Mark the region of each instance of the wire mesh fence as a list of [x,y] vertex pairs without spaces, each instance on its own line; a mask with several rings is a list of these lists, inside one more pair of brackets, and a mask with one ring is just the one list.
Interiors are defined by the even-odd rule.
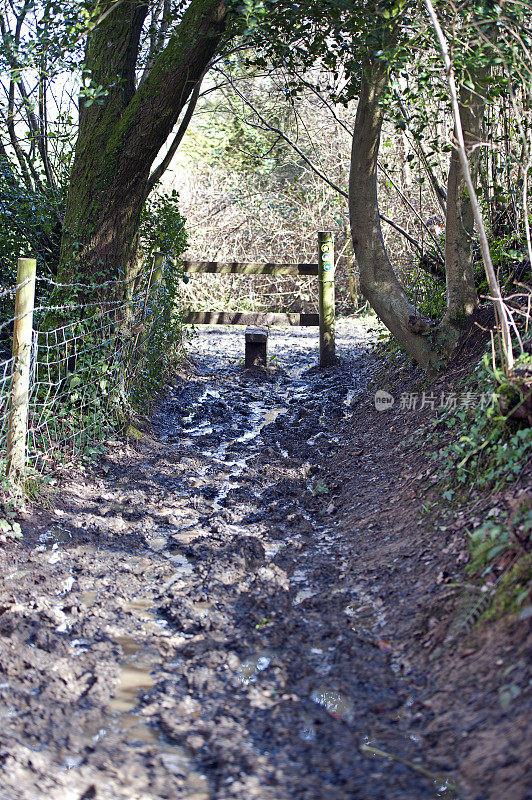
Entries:
[[[105,440],[118,421],[122,423],[133,399],[144,402],[156,376],[164,375],[164,360],[169,358],[169,346],[174,345],[179,316],[173,307],[172,281],[167,279],[173,263],[159,258],[127,285],[122,281],[111,281],[97,287],[87,284],[62,284],[46,278],[37,278],[37,283],[43,283],[49,299],[34,308],[30,343],[29,388],[26,396],[24,413],[27,423],[25,438],[25,464],[30,470],[45,473]],[[0,318],[2,348],[0,352],[0,477],[5,478],[9,467],[10,427],[13,423],[13,385],[19,366],[15,350],[9,355],[8,344],[13,332],[16,338],[18,316],[13,313],[8,319]],[[15,294],[17,287],[1,290],[9,301]],[[69,296],[74,302],[63,302]]]

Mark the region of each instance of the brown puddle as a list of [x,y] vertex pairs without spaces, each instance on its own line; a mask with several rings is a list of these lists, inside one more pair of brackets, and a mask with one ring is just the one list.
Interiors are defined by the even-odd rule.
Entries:
[[[154,686],[156,681],[152,674],[155,669],[161,668],[161,657],[159,653],[130,634],[124,633],[113,636],[113,640],[121,647],[125,657],[121,664],[121,671],[114,695],[108,706],[110,714],[108,730],[111,734],[122,736],[130,744],[137,747],[150,746],[155,748],[166,770],[186,780],[187,800],[209,800],[211,795],[207,778],[196,770],[194,763],[186,750],[165,740],[161,732],[138,715],[140,694]],[[149,610],[152,601],[145,598],[135,598],[123,605],[126,612],[135,613],[144,620],[157,626],[157,620]]]
[[124,611],[129,612],[133,614],[137,614],[140,612],[148,612],[146,615],[153,619],[153,615],[147,610],[152,607],[153,603],[152,599],[146,598],[131,598],[133,599],[127,600],[123,603],[123,607]]
[[114,695],[109,704],[109,707],[112,712],[117,712],[124,713],[133,711],[137,707],[139,696],[141,691],[154,687],[155,681],[151,674],[149,669],[143,666],[138,666],[131,662],[125,662],[122,666],[120,677]]
[[92,607],[96,602],[99,594],[97,590],[90,590],[83,593],[80,598],[81,604],[88,608]]

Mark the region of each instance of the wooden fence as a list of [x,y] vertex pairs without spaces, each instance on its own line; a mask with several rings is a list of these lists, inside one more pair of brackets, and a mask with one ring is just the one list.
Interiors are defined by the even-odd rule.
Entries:
[[[318,277],[319,313],[279,313],[207,312],[189,311],[184,322],[199,324],[274,325],[320,326],[320,366],[330,366],[335,360],[334,320],[335,316],[334,291],[334,253],[332,232],[318,233],[318,264],[288,264],[221,262],[183,262],[184,273],[314,276]],[[23,479],[27,456],[28,416],[30,394],[32,351],[34,334],[33,319],[36,272],[36,260],[32,258],[19,258],[17,273],[17,286],[6,292],[15,296],[14,317],[4,322],[2,327],[13,323],[13,337],[12,356],[4,362],[1,372],[3,376],[2,387],[6,394],[3,405],[7,410],[4,416],[7,423],[6,438],[6,472],[10,479]],[[157,253],[147,279],[147,290],[139,296],[143,319],[149,290],[154,289],[162,282],[166,256]],[[121,310],[128,315],[133,297],[128,290]],[[68,359],[66,355],[52,364],[64,364],[67,370]],[[57,388],[65,382],[55,380],[50,384]],[[113,326],[109,321],[106,329],[109,334]],[[47,331],[46,335],[56,335],[58,331]],[[67,326],[56,330],[65,332]],[[138,339],[138,333],[134,345],[135,349]],[[54,395],[49,405],[56,400]]]
[[213,312],[188,311],[184,318],[185,323],[192,324],[268,325],[315,326],[320,328],[320,366],[331,366],[335,361],[335,334],[334,330],[335,308],[334,267],[334,252],[333,233],[321,231],[318,235],[318,263],[291,264],[264,262],[227,262],[183,261],[183,271],[187,274],[207,273],[224,275],[239,274],[249,275],[314,276],[318,277],[319,307],[318,313],[275,313]]

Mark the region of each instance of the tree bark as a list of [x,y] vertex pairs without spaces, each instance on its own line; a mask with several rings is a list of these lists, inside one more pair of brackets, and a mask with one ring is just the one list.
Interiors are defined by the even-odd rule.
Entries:
[[131,258],[152,164],[170,134],[201,75],[219,46],[225,27],[227,13],[225,0],[192,0],[176,30],[139,87],[135,90],[135,72],[141,32],[148,10],[148,3],[141,0],[126,0],[115,8],[87,38],[85,66],[96,86],[103,86],[108,92],[101,104],[96,101],[88,107],[81,102],[79,131],[66,209],[61,254],[60,277],[64,282],[74,278],[109,280],[122,277]]
[[377,193],[377,162],[384,111],[384,98],[388,83],[388,68],[384,62],[373,62],[367,65],[362,79],[354,131],[350,172],[349,205],[351,228],[354,249],[360,269],[360,286],[362,292],[381,320],[405,349],[427,370],[437,358],[427,337],[423,335],[429,328],[429,321],[422,319],[410,303],[391,265],[383,240],[380,222]]
[[[474,278],[475,244],[476,239],[473,212],[462,167],[457,149],[453,148],[448,175],[445,241],[446,279],[447,291],[447,311],[443,322],[450,325],[461,322],[474,311],[479,304]],[[478,145],[481,139],[484,108],[484,101],[480,94],[462,86],[460,93],[460,116],[473,177],[477,177],[480,158],[480,149]]]

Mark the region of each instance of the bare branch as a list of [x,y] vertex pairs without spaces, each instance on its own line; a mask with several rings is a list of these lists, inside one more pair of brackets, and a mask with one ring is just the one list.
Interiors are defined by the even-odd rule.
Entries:
[[205,70],[196,84],[189,100],[186,111],[174,138],[165,156],[161,162],[152,173],[149,178],[146,191],[146,197],[150,194],[168,167],[180,144],[187,130],[195,109],[200,94],[202,82],[209,68],[209,65]]
[[[264,128],[275,133],[289,145],[301,158],[307,165],[312,172],[344,198],[348,199],[348,193],[325,175],[306,155],[284,131],[268,122],[256,107],[236,86],[231,76],[228,76],[222,69],[218,68],[216,70],[222,74],[233,90],[253,112],[261,122]],[[408,240],[419,253],[423,255],[423,249],[419,243],[402,227],[384,215],[380,213],[380,219],[388,224]],[[253,127],[261,127],[248,121],[246,122]]]

